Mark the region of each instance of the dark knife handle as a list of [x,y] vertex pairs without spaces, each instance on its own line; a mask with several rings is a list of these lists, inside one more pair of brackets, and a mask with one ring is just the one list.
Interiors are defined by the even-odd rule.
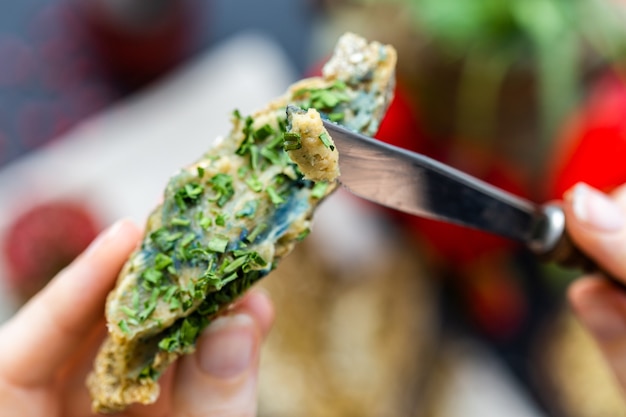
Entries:
[[626,284],[616,278],[602,268],[599,267],[597,263],[580,249],[576,245],[572,240],[565,226],[565,217],[562,208],[557,204],[546,204],[542,208],[546,216],[547,227],[554,240],[548,247],[544,246],[541,250],[531,247],[543,262],[554,262],[563,267],[574,269],[579,269],[586,273],[601,273],[613,282],[613,283],[626,290]]

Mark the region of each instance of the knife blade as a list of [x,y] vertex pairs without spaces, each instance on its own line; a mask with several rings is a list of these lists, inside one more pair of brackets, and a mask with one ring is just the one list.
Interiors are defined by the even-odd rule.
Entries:
[[520,242],[536,254],[549,261],[555,261],[565,266],[581,268],[585,270],[596,270],[595,264],[574,246],[566,232],[564,212],[558,203],[539,205],[505,191],[424,155],[412,152],[351,131],[328,120],[324,120],[325,127],[332,138],[339,153],[340,176],[339,181],[348,191],[362,198],[393,209],[419,216],[460,225],[502,236]]

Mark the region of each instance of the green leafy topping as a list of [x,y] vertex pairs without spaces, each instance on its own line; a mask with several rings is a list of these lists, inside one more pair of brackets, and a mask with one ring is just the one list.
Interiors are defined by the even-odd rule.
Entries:
[[296,150],[302,148],[301,135],[294,132],[285,132],[283,135],[283,147],[285,151]]
[[263,183],[254,175],[247,179],[246,178],[246,183],[251,190],[255,192],[261,192],[263,189]]
[[256,140],[258,141],[262,141],[264,140],[275,133],[274,130],[269,124],[265,124],[260,128],[255,131],[253,135]]
[[239,268],[243,266],[247,261],[248,263],[248,257],[244,255],[237,258],[230,262],[225,262],[222,264],[222,268],[220,268],[220,272],[224,274],[230,274],[234,272]]
[[118,326],[121,330],[122,332],[126,334],[130,334],[131,333],[127,323],[125,319],[124,321],[123,319],[118,322]]
[[285,201],[283,197],[281,197],[273,186],[268,186],[266,189],[266,193],[267,193],[271,201],[274,205],[279,205],[284,203]]
[[193,182],[191,183],[185,184],[185,186],[177,190],[174,196],[175,201],[177,205],[181,210],[185,210],[187,208],[187,204],[192,204],[197,202],[199,198],[204,192],[204,188],[198,183]]
[[301,96],[306,97],[301,106],[304,108],[312,107],[321,110],[332,110],[340,104],[350,100],[349,96],[344,91],[346,87],[346,84],[340,81],[336,81],[335,83],[325,88],[302,89],[295,92],[293,97],[297,97]]
[[319,135],[319,138],[326,148],[328,148],[332,151],[334,151],[335,148],[331,139],[328,133],[324,132]]
[[296,239],[297,241],[301,241],[303,240],[310,234],[311,230],[308,228],[305,229],[299,233]]
[[183,319],[180,325],[174,329],[171,333],[160,341],[158,345],[161,350],[172,352],[186,348],[193,345],[201,330],[208,322],[207,320],[196,316],[190,316]]
[[167,252],[171,250],[174,246],[177,240],[183,236],[183,233],[179,232],[170,232],[167,228],[163,227],[158,229],[150,234],[150,239],[156,247],[158,249],[162,252]]
[[171,219],[170,224],[174,226],[189,226],[191,222],[189,219],[185,219],[180,217],[175,217]]
[[163,276],[162,272],[154,268],[147,268],[142,274],[143,279],[151,284],[155,286],[160,284],[160,282]]
[[211,200],[216,202],[219,207],[223,207],[232,197],[234,194],[233,180],[232,176],[224,173],[220,173],[212,177],[209,183],[216,194],[216,196]]
[[240,179],[243,179],[247,174],[249,170],[249,167],[242,165],[237,170],[237,174]]
[[325,181],[320,181],[315,183],[313,187],[311,192],[311,196],[318,199],[321,198],[325,195],[328,188],[329,183]]
[[236,110],[233,110],[233,117],[237,120],[241,120],[243,118],[239,110],[238,109],[234,109]]
[[205,173],[205,169],[203,167],[199,166],[197,166],[197,174],[198,178],[202,179],[203,178]]
[[173,261],[171,257],[162,253],[158,253],[155,258],[155,268],[158,270],[162,270],[173,264]]
[[160,374],[155,369],[150,366],[146,366],[140,373],[139,375],[139,379],[148,379],[155,380],[155,381],[159,378]]
[[250,165],[253,170],[257,170],[259,165],[259,158],[260,152],[258,146],[254,145],[251,145],[249,150],[250,156]]
[[[250,152],[251,147],[254,143],[254,139],[252,133],[252,125],[254,121],[252,117],[248,116],[245,120],[243,130],[242,132],[244,136],[244,138],[239,147],[236,151],[236,155],[237,154],[241,156],[245,155]],[[239,118],[241,120],[241,114]]]
[[126,306],[122,305],[121,307],[120,305],[120,309],[127,317],[136,319],[137,317],[137,312],[134,310]]
[[219,226],[225,226],[227,221],[229,217],[229,214],[224,212],[220,213],[218,213],[215,219],[215,224]]
[[205,215],[202,212],[202,215],[199,220],[199,224],[204,230],[208,230],[212,225],[213,224],[213,220],[209,217]]
[[259,223],[261,224],[257,224],[250,234],[246,237],[246,240],[251,243],[253,243],[260,234],[265,231],[268,227],[269,226],[265,223]]
[[278,150],[268,146],[263,148],[262,148],[260,152],[262,156],[269,160],[272,164],[276,165],[280,165],[282,162],[282,153],[279,153]]
[[190,232],[186,234],[185,234],[183,238],[180,241],[180,246],[183,248],[187,247],[196,237],[196,236],[194,233]]
[[225,252],[228,245],[229,241],[228,237],[223,235],[217,235],[212,237],[207,246],[208,249],[214,252],[223,253]]

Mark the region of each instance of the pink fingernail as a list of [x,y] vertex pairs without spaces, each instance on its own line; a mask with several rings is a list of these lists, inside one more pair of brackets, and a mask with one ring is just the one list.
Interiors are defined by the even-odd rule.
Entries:
[[617,204],[605,194],[583,183],[578,183],[573,190],[572,199],[572,206],[574,214],[578,220],[587,225],[600,231],[613,232],[621,230],[625,223],[624,214]]
[[230,378],[241,374],[251,366],[256,349],[257,339],[255,335],[254,319],[245,314],[235,314],[237,315],[220,317],[210,324],[203,336],[200,345],[199,360],[200,368],[209,375],[220,378]]
[[106,241],[115,237],[119,233],[123,226],[124,220],[119,220],[112,225],[101,233],[93,240],[85,251],[83,255],[89,257],[99,249],[102,245]]

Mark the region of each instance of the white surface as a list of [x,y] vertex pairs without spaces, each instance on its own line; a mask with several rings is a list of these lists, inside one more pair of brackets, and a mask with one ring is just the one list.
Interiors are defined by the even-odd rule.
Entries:
[[[280,50],[265,38],[250,33],[230,40],[189,64],[173,75],[143,92],[86,121],[64,137],[0,170],[0,243],[4,233],[15,217],[34,204],[59,198],[74,198],[86,202],[106,224],[122,217],[130,217],[141,225],[160,198],[168,179],[175,170],[194,161],[208,149],[216,138],[229,132],[231,112],[237,108],[244,114],[254,111],[284,92],[295,76],[291,65]],[[0,288],[0,320],[11,312],[12,306],[5,289]],[[4,274],[3,262],[0,255],[0,277]]]
[[443,417],[547,417],[530,401],[509,372],[499,360],[483,347],[470,341],[457,341],[452,351],[454,365],[450,379],[452,383],[446,388],[441,415]]

